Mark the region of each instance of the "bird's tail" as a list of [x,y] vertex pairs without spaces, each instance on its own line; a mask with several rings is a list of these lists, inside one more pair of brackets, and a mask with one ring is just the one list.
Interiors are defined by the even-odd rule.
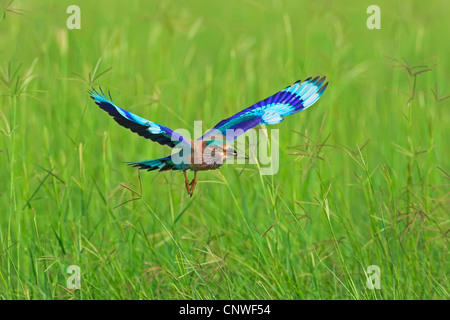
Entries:
[[143,169],[148,171],[152,171],[156,170],[163,171],[170,170],[174,168],[174,164],[172,161],[170,156],[167,157],[158,159],[142,161],[134,162],[129,162],[129,165],[131,165],[134,167],[138,167],[139,169]]

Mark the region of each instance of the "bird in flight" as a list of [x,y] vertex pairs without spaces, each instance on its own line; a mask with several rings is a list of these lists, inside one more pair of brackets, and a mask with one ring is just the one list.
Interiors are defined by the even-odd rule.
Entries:
[[[170,170],[176,170],[184,172],[185,184],[188,195],[192,197],[197,181],[197,171],[218,169],[223,164],[225,159],[237,156],[237,152],[231,146],[234,140],[248,130],[262,124],[267,125],[278,124],[287,116],[301,111],[313,105],[321,96],[329,84],[325,83],[325,77],[316,77],[296,82],[290,86],[218,123],[202,137],[196,140],[190,140],[164,126],[138,116],[115,105],[112,100],[111,96],[107,97],[100,88],[100,92],[94,89],[89,91],[91,97],[99,107],[110,114],[117,123],[137,134],[160,144],[169,146],[174,149],[171,155],[163,158],[143,161],[132,162],[128,163],[140,169],[165,171]],[[187,170],[194,171],[194,178],[190,183],[187,174]]]

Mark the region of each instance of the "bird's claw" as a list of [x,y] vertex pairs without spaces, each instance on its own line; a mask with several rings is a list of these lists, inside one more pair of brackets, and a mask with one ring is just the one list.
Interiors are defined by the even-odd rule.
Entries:
[[189,182],[187,177],[186,172],[184,172],[185,178],[185,184],[188,195],[191,197],[193,196],[193,193],[197,182],[196,173],[195,171],[194,179],[190,182]]

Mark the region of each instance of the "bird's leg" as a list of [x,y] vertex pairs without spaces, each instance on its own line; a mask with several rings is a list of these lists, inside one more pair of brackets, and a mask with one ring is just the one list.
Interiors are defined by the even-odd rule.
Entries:
[[186,171],[183,171],[185,179],[185,186],[188,194],[191,195],[190,186]]
[[190,182],[189,186],[191,187],[190,194],[191,198],[192,197],[194,190],[196,186],[197,180],[197,171],[194,171],[194,179]]

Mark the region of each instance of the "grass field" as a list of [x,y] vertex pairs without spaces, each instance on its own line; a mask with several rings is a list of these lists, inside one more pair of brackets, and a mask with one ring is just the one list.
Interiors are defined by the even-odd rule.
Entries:
[[[414,2],[396,1],[113,1],[103,3],[84,0],[2,1],[0,28],[0,298],[7,299],[449,299],[449,244],[450,174],[449,51],[450,8],[447,1]],[[204,129],[302,78],[325,74],[330,84],[323,96],[313,107],[266,129],[279,129],[280,167],[276,175],[261,177],[259,165],[250,165],[239,175],[244,165],[227,165],[216,171],[199,173],[200,182],[193,197],[187,197],[181,172],[141,172],[142,189],[140,193],[138,171],[123,162],[150,159],[168,155],[170,150],[123,129],[89,99],[87,89],[100,86],[110,91],[116,105],[171,128],[192,128],[195,120],[203,120]],[[366,8],[373,3],[381,7],[381,30],[368,30]],[[74,4],[81,8],[81,31],[66,28],[67,6]],[[380,266],[381,290],[367,289],[365,272],[370,265]],[[79,265],[81,272],[81,290],[67,290],[68,266]]]

